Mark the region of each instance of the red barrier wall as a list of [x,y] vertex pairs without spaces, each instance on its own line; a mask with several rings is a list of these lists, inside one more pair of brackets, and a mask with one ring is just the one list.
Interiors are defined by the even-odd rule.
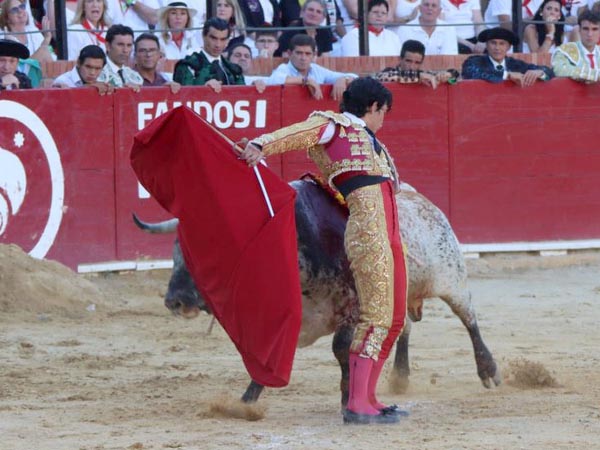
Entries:
[[[115,211],[113,129],[112,131],[113,98],[99,96],[91,90],[70,90],[62,92],[32,91],[3,91],[0,99],[0,153],[3,157],[0,163],[0,198],[8,207],[8,212],[0,214],[7,228],[0,237],[0,243],[15,243],[34,255],[58,260],[72,267],[83,261],[103,261],[115,259]],[[19,171],[25,169],[25,178],[17,176],[19,185],[16,189],[9,186]],[[14,211],[19,190],[24,192],[24,200],[19,210]],[[9,154],[14,155],[13,164],[6,164]]]
[[[143,234],[131,222],[132,211],[145,220],[154,221],[169,218],[152,199],[145,197],[130,168],[128,155],[134,133],[155,117],[181,103],[188,104],[234,140],[258,135],[305,118],[315,109],[338,109],[334,100],[314,101],[302,87],[272,87],[260,95],[254,88],[230,87],[220,94],[201,88],[185,88],[175,96],[166,88],[148,88],[137,94],[126,89],[102,98],[91,90],[44,90],[3,92],[0,98],[0,243],[15,243],[39,257],[53,258],[73,267],[83,263],[169,257],[173,237]],[[600,239],[597,224],[600,220],[600,154],[597,150],[596,120],[600,115],[600,86],[579,85],[569,80],[555,80],[523,90],[510,83],[495,85],[474,81],[432,90],[422,86],[391,85],[395,100],[380,135],[394,156],[402,178],[436,203],[449,217],[462,243]],[[288,181],[313,168],[302,151],[269,159],[269,166]],[[330,88],[324,87],[325,96],[329,96]]]
[[596,193],[600,187],[600,152],[598,148],[598,119],[600,115],[600,86],[579,84],[568,80],[554,80],[548,83],[540,83],[526,90],[517,88],[510,83],[492,87],[481,82],[463,82],[449,89],[450,123],[449,149],[451,157],[450,216],[459,239],[465,242],[500,242],[599,238],[600,198]]

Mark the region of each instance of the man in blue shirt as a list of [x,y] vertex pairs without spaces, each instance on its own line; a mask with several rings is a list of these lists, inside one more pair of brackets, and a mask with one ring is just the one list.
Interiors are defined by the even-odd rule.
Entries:
[[320,100],[324,97],[320,87],[321,84],[333,84],[332,97],[336,101],[341,100],[343,92],[351,81],[358,77],[356,74],[331,71],[313,62],[316,50],[316,44],[314,39],[307,35],[301,34],[297,34],[290,40],[289,57],[289,62],[281,64],[277,67],[266,81],[266,85],[276,85],[280,84],[295,85],[302,85],[307,87],[314,99]]

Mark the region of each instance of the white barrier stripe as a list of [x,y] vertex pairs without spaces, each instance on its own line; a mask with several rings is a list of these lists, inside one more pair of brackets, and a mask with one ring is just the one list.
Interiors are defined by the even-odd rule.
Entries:
[[[541,256],[563,255],[570,250],[593,250],[600,249],[600,240],[575,240],[573,241],[551,241],[529,242],[498,243],[476,244],[461,244],[460,247],[462,252],[466,258],[478,258],[481,253],[535,252],[540,252]],[[162,259],[160,260],[126,261],[115,261],[84,264],[77,265],[77,273],[88,273],[114,271],[131,271],[135,270],[139,271],[161,269],[171,269],[174,261]]]

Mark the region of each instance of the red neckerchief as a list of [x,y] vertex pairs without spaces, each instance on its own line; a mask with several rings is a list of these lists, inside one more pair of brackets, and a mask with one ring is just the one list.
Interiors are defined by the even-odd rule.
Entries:
[[[106,40],[102,35],[102,31],[98,32],[93,28],[91,23],[86,19],[82,20],[82,25],[90,34],[94,35],[99,43],[105,44]],[[103,25],[100,30],[104,29]]]
[[[467,3],[467,0],[449,0],[451,4],[452,4],[457,8],[459,8],[461,4],[466,3]],[[525,3],[532,0],[523,0],[523,6],[525,6]]]
[[[368,28],[369,32],[373,33],[375,36],[379,36],[382,32],[383,33],[384,28],[383,28],[380,30],[379,30],[372,25],[370,25],[366,28]],[[357,28],[358,28],[358,24],[353,25]]]
[[173,33],[171,34],[173,42],[176,44],[179,49],[181,48],[184,35],[184,33],[183,32],[179,32],[179,34],[178,32],[176,37],[175,33]]
[[526,10],[528,15],[531,16],[535,15],[534,14],[532,11],[528,6],[531,1],[532,0],[523,0],[522,5],[522,7]]

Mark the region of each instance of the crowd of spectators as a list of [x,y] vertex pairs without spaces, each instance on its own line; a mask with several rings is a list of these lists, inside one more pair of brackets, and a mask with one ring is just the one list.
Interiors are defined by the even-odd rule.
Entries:
[[[359,56],[359,30],[355,17],[358,12],[358,0],[213,0],[208,12],[205,0],[78,0],[67,4],[70,20],[67,34],[68,60],[76,60],[75,67],[53,82],[56,87],[92,86],[104,94],[122,86],[137,90],[144,86],[170,85],[175,93],[181,85],[207,85],[218,93],[224,85],[254,85],[260,93],[268,85],[297,84],[306,86],[314,98],[322,98],[321,84],[334,84],[332,95],[335,99],[347,82],[358,75],[332,71],[315,63],[316,56]],[[427,72],[418,68],[427,55],[473,54],[463,63],[462,79],[482,79],[492,82],[508,80],[524,86],[551,79],[555,74],[587,82],[597,82],[599,77],[600,0],[523,0],[523,52],[552,54],[552,68],[529,65],[508,55],[521,43],[513,32],[512,2],[508,0],[491,0],[482,8],[479,0],[369,0],[366,6],[368,49],[371,56],[400,56],[399,65],[373,75],[384,81],[423,83],[434,88],[443,83],[456,81],[460,75],[451,71]],[[53,0],[47,0],[48,15],[32,8],[28,0],[0,0],[0,39],[22,45],[27,53],[11,45],[1,46],[6,55],[0,54],[1,89],[38,85],[41,78],[40,64],[57,58],[52,48]],[[269,75],[258,77],[252,74],[253,59],[278,57],[288,58]],[[172,75],[160,69],[165,59],[177,61]]]

